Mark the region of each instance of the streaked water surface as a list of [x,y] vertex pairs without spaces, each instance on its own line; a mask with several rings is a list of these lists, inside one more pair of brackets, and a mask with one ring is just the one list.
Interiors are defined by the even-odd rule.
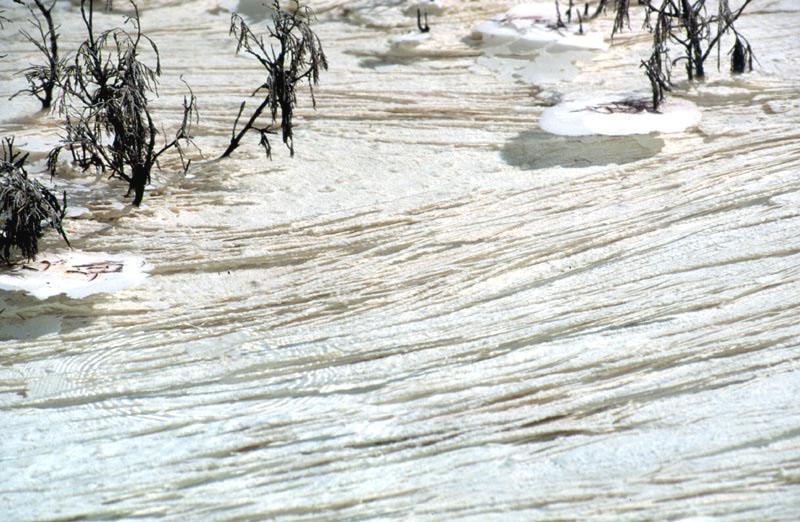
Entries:
[[[793,2],[757,0],[741,23],[758,56],[757,72],[735,79],[712,69],[705,84],[675,90],[704,110],[700,126],[678,135],[562,138],[538,130],[537,115],[557,99],[647,89],[637,65],[646,55],[648,36],[623,33],[609,51],[579,58],[570,74],[540,82],[520,59],[489,54],[468,39],[472,25],[507,9],[507,3],[468,2],[430,21],[439,43],[402,57],[389,53],[388,39],[415,27],[402,2],[318,2],[318,29],[332,65],[317,92],[318,111],[301,91],[294,159],[276,142],[272,162],[251,142],[226,162],[211,161],[224,147],[239,103],[260,81],[254,61],[236,56],[227,31],[229,12],[215,0],[141,2],[144,28],[161,47],[164,71],[156,112],[168,125],[180,118],[181,74],[198,96],[202,118],[197,140],[205,155],[184,178],[169,160],[138,211],[121,205],[124,188],[92,175],[66,172],[54,182],[72,189],[74,203],[91,211],[68,225],[75,246],[83,251],[141,255],[153,266],[148,284],[110,295],[40,301],[17,294],[0,295],[0,518],[6,520],[160,519],[178,520],[343,519],[487,520],[574,519],[642,520],[651,519],[796,520],[800,514],[800,283],[800,13]],[[35,139],[55,135],[56,118],[35,114],[36,104],[18,97],[4,104],[0,133]],[[10,23],[1,33],[0,95],[20,88],[10,77],[35,57]],[[64,1],[57,9],[65,47],[79,42],[77,10]],[[102,25],[120,21],[120,13],[99,16]],[[594,25],[610,31],[610,16]]]

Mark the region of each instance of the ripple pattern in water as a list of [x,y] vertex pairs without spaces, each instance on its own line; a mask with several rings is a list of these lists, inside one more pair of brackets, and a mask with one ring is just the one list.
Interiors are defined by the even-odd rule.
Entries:
[[[0,295],[0,512],[5,520],[86,519],[249,520],[412,519],[416,520],[655,519],[796,520],[800,509],[800,214],[800,77],[790,65],[800,59],[796,28],[800,13],[785,1],[763,1],[741,22],[759,57],[760,71],[737,79],[714,73],[704,85],[677,89],[704,110],[700,127],[679,135],[572,139],[548,136],[535,125],[540,112],[557,95],[628,89],[647,39],[624,34],[609,51],[577,65],[577,76],[543,88],[520,81],[464,38],[474,24],[508,6],[476,1],[430,22],[444,47],[398,58],[388,53],[390,37],[413,28],[401,2],[320,2],[319,32],[332,64],[317,93],[318,111],[301,94],[294,159],[277,146],[271,163],[251,144],[227,162],[198,162],[188,178],[162,174],[141,209],[130,213],[110,203],[123,189],[85,180],[75,195],[92,216],[69,225],[80,250],[140,254],[153,266],[148,284],[111,296],[37,301],[13,294]],[[235,55],[227,32],[228,12],[214,0],[142,2],[144,28],[165,51],[159,114],[178,119],[183,75],[198,95],[203,119],[196,135],[209,156],[223,149],[238,103],[258,81],[256,67]],[[51,134],[55,121],[16,101],[10,118],[0,122],[1,133]],[[0,39],[9,56],[0,63],[0,95],[18,87],[8,79],[34,57],[7,26]],[[75,8],[59,4],[65,46],[79,42]]]

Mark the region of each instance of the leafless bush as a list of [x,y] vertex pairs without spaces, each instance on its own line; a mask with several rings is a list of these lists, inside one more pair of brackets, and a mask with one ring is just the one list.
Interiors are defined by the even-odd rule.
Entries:
[[[151,171],[165,152],[174,149],[179,155],[185,171],[189,165],[184,156],[184,147],[192,143],[191,128],[197,119],[196,100],[191,90],[184,98],[182,122],[172,139],[165,139],[162,147],[156,148],[157,135],[166,133],[157,131],[149,106],[148,95],[157,94],[158,77],[161,73],[159,52],[155,43],[142,33],[137,6],[131,1],[135,13],[125,21],[133,26],[132,32],[118,27],[95,35],[93,24],[94,1],[81,0],[81,13],[87,32],[87,40],[81,44],[72,62],[64,68],[61,84],[63,94],[59,106],[66,120],[66,134],[61,145],[52,152],[49,159],[50,170],[54,173],[60,152],[65,149],[71,154],[73,161],[83,169],[94,167],[111,172],[109,178],[117,178],[128,183],[128,195],[134,191],[133,205],[137,206],[141,203],[146,185],[150,183]],[[140,60],[143,45],[152,52],[152,61],[150,65]]]
[[[250,130],[260,134],[260,144],[264,147],[267,157],[271,157],[270,134],[276,134],[279,127],[283,141],[290,150],[290,155],[294,155],[293,132],[293,110],[297,103],[296,86],[307,80],[311,93],[312,106],[316,108],[313,87],[318,84],[320,71],[329,67],[319,39],[309,26],[314,19],[313,12],[307,7],[298,5],[298,10],[288,12],[281,9],[278,0],[273,0],[272,26],[268,26],[267,41],[260,35],[255,34],[242,17],[236,13],[232,15],[230,31],[237,39],[237,53],[244,52],[255,58],[265,70],[264,82],[252,93],[264,97],[244,125],[237,131],[238,124],[246,105],[245,100],[241,103],[233,128],[230,143],[221,157],[228,157],[239,146],[242,139]],[[272,120],[266,127],[257,127],[256,122],[263,112],[268,109]],[[279,110],[281,118],[280,126],[275,127]]]
[[[645,26],[653,35],[651,55],[642,65],[651,85],[653,106],[657,109],[671,85],[671,71],[673,66],[680,62],[684,62],[688,80],[703,79],[706,73],[706,62],[716,48],[718,58],[716,66],[720,67],[720,46],[722,37],[730,32],[735,38],[735,44],[731,51],[731,70],[735,73],[742,73],[748,68],[752,70],[753,53],[750,44],[734,25],[752,0],[744,0],[737,10],[731,9],[729,0],[717,0],[717,14],[711,14],[706,6],[711,0],[637,0],[643,6],[645,14]],[[629,23],[630,0],[615,0],[616,15],[612,35],[621,30]],[[680,56],[674,59],[670,57],[671,48],[681,49]]]
[[57,29],[54,24],[52,12],[57,0],[52,0],[48,6],[44,0],[12,0],[17,4],[25,6],[30,12],[29,20],[35,30],[34,35],[24,29],[20,30],[24,38],[35,46],[45,58],[45,63],[41,65],[33,65],[22,71],[28,83],[28,88],[21,90],[12,97],[25,93],[35,96],[41,103],[43,109],[49,109],[53,101],[53,93],[58,83],[58,79],[63,63],[59,57]]
[[55,229],[69,245],[68,240],[62,226],[66,205],[66,194],[63,194],[61,204],[53,194],[37,181],[29,179],[24,167],[27,157],[14,150],[13,139],[7,138],[2,142],[0,156],[0,261],[11,264],[13,251],[17,250],[23,259],[34,259],[40,249],[38,243],[47,228]]

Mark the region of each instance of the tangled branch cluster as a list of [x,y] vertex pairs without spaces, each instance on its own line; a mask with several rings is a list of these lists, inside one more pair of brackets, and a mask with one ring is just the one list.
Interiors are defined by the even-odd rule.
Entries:
[[[95,35],[93,24],[93,1],[81,1],[81,13],[88,37],[80,46],[71,64],[64,67],[60,82],[62,93],[59,107],[65,118],[66,135],[61,145],[52,152],[49,159],[50,170],[54,173],[60,152],[65,149],[71,154],[72,160],[84,170],[93,167],[111,172],[110,176],[125,181],[134,195],[133,204],[137,206],[142,202],[145,187],[150,181],[151,171],[165,152],[174,148],[179,154],[185,170],[189,166],[184,157],[184,146],[192,143],[191,128],[197,118],[196,101],[191,89],[183,104],[183,119],[173,138],[156,147],[158,132],[150,111],[148,95],[157,93],[158,78],[161,73],[159,52],[156,44],[141,31],[138,10],[133,2],[134,15],[126,19],[133,27],[132,31],[116,28]],[[140,60],[141,47],[144,43],[152,51],[154,64],[150,65]]]
[[9,264],[12,259],[12,254],[16,249],[24,259],[33,259],[39,251],[38,242],[47,227],[57,231],[65,241],[69,244],[62,226],[66,208],[66,195],[64,194],[60,203],[58,198],[37,181],[29,179],[24,167],[27,157],[15,151],[13,145],[13,139],[6,138],[0,147],[0,260]]
[[[661,104],[670,88],[672,67],[680,62],[684,62],[688,80],[701,79],[705,76],[705,64],[716,48],[718,69],[721,61],[720,43],[723,36],[729,33],[734,36],[735,42],[731,52],[731,72],[741,73],[752,69],[753,52],[749,42],[735,27],[735,23],[752,0],[744,0],[738,9],[731,9],[729,0],[717,0],[717,10],[715,14],[710,13],[707,0],[639,0],[645,11],[645,27],[651,32],[653,39],[650,57],[641,64],[650,82],[654,110]],[[630,0],[615,0],[616,15],[612,35],[629,25]],[[671,47],[683,49],[679,57],[673,59],[669,56]]]

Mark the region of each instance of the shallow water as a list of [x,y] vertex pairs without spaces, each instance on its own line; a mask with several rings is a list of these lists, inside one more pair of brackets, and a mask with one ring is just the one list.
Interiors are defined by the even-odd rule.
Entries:
[[[83,251],[141,255],[153,266],[147,283],[113,295],[39,300],[19,294],[0,294],[0,512],[5,520],[142,518],[179,520],[324,519],[653,519],[796,520],[800,507],[800,265],[800,81],[796,28],[800,15],[790,2],[762,0],[740,24],[758,53],[759,71],[736,80],[714,70],[704,85],[676,90],[704,110],[699,126],[677,135],[569,138],[547,135],[535,123],[542,110],[562,97],[647,89],[637,67],[648,41],[624,33],[610,50],[578,64],[576,73],[541,86],[516,80],[513,65],[486,54],[466,38],[475,23],[505,10],[505,4],[466,2],[454,14],[430,19],[440,45],[407,57],[388,54],[390,37],[409,31],[415,23],[401,2],[322,3],[318,30],[332,64],[317,93],[317,112],[302,92],[293,160],[277,141],[271,163],[252,142],[226,162],[197,162],[187,177],[169,173],[178,163],[169,161],[137,211],[121,205],[124,187],[67,171],[55,183],[72,188],[75,204],[90,211],[68,225],[74,245]],[[198,142],[209,159],[223,149],[238,103],[259,80],[252,61],[235,57],[227,31],[228,13],[213,0],[143,2],[143,24],[162,49],[164,70],[158,114],[172,124],[179,116],[183,74],[198,96],[202,118]],[[0,133],[51,134],[56,120],[32,115],[36,105],[19,98],[3,103]],[[7,26],[0,39],[10,56],[0,62],[0,95],[14,90],[7,78],[33,58]],[[60,6],[64,45],[77,43],[76,11]]]

